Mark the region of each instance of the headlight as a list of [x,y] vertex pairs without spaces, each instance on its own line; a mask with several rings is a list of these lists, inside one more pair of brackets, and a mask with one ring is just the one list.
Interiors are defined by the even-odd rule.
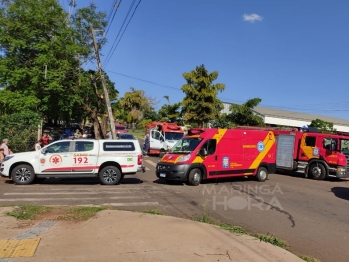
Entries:
[[176,161],[179,162],[184,162],[190,159],[191,155],[189,154],[187,155],[182,156]]
[[5,157],[4,160],[5,161],[6,161],[14,157],[13,155],[9,155]]
[[346,168],[342,167],[338,167],[337,170],[339,172],[345,172],[346,170]]

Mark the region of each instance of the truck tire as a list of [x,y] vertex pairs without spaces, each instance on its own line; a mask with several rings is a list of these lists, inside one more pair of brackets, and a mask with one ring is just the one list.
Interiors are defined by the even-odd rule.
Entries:
[[99,178],[101,183],[105,185],[114,185],[118,184],[122,177],[121,172],[117,167],[113,166],[105,166],[99,173]]
[[309,177],[314,179],[317,180],[323,180],[326,176],[326,170],[323,164],[317,162],[312,164],[311,165],[308,172]]
[[19,185],[26,185],[30,184],[34,181],[35,177],[35,174],[33,169],[30,165],[24,164],[16,166],[12,171],[11,174],[12,179],[14,182],[15,183]]
[[268,170],[264,167],[260,167],[257,172],[256,177],[257,180],[261,182],[265,182],[267,180],[268,176]]
[[200,169],[196,168],[195,168],[191,170],[188,177],[188,181],[190,185],[194,186],[198,186],[200,183],[202,179],[202,173]]

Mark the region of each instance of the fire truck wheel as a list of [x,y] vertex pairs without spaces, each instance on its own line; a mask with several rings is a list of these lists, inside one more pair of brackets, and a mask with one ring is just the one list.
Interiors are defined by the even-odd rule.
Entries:
[[106,166],[101,170],[99,174],[100,182],[105,185],[115,185],[120,181],[121,177],[121,173],[119,169],[117,167],[113,166]]
[[188,179],[189,184],[194,186],[198,186],[200,183],[202,179],[202,175],[200,169],[194,168],[196,169],[192,169],[189,174]]
[[256,177],[258,181],[263,182],[265,182],[267,180],[268,176],[268,170],[264,167],[260,167],[258,170]]
[[324,179],[326,175],[326,171],[324,166],[322,164],[318,163],[315,163],[311,165],[309,169],[309,176],[314,179],[318,180],[322,180]]
[[33,169],[31,166],[24,164],[23,165],[19,165],[14,168],[11,173],[12,180],[17,184],[20,185],[26,185],[30,184],[34,181],[35,177],[35,174]]

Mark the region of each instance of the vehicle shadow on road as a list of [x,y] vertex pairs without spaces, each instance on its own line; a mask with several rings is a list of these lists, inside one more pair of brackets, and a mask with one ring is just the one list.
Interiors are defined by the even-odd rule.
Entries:
[[279,171],[275,172],[275,175],[286,176],[288,176],[298,178],[304,178],[302,179],[307,178],[304,176],[306,175],[302,173],[298,173],[293,171]]
[[[28,186],[32,185],[36,185],[40,184],[45,185],[92,185],[101,184],[99,179],[97,178],[89,178],[85,179],[79,178],[48,178],[44,180],[39,182],[34,181],[32,184],[28,185]],[[117,184],[140,184],[144,181],[137,178],[129,178],[125,177]],[[15,183],[11,180],[7,180],[3,183],[9,184],[13,184]]]
[[349,202],[349,188],[341,187],[334,187],[331,190],[334,194],[336,197],[346,200],[348,200]]
[[184,182],[176,181],[167,181],[163,179],[156,179],[158,180],[154,180],[153,183],[163,185],[167,185],[180,186],[184,186],[185,184]]
[[[277,171],[275,174],[275,175],[286,176],[297,178],[304,179],[310,179],[314,180],[315,179],[305,177],[305,174],[292,171]],[[343,179],[342,179],[334,177],[328,177],[324,179],[326,180],[324,181],[335,182],[345,182],[349,180]]]
[[[259,182],[253,177],[233,177],[229,178],[225,178],[213,179],[202,180],[200,184],[209,184],[213,185],[229,183],[250,181],[253,182]],[[166,181],[163,179],[156,179],[158,180],[154,180],[153,183],[158,184],[167,184],[177,186],[182,186],[187,185],[187,183],[178,181]]]

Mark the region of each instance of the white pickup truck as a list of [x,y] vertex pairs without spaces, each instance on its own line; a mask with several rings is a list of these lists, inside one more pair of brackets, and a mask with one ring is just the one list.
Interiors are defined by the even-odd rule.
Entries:
[[101,183],[107,185],[115,185],[126,175],[132,175],[145,170],[143,163],[143,157],[141,148],[138,140],[105,140],[83,139],[69,140],[68,139],[54,142],[43,148],[39,151],[34,151],[14,154],[6,156],[4,162],[1,164],[0,171],[1,176],[11,179],[17,184],[22,185],[26,185],[31,183],[36,179],[38,180],[50,177],[61,178],[73,178],[99,177]]

